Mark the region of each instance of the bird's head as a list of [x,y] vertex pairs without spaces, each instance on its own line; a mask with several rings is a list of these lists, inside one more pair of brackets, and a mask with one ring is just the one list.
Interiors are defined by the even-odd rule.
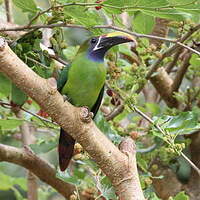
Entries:
[[112,32],[107,34],[91,38],[82,45],[87,47],[87,52],[88,58],[94,61],[99,62],[103,62],[104,60],[105,53],[112,47],[116,45],[129,42],[134,42],[135,44],[135,39],[130,35],[126,33],[120,32]]

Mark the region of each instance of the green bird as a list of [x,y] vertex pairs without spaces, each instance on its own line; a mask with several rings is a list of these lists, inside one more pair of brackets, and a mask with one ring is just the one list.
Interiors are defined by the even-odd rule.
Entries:
[[[94,115],[94,118],[100,106],[103,97],[105,80],[106,80],[106,68],[104,65],[104,57],[106,52],[112,47],[116,45],[129,42],[133,42],[134,40],[132,36],[128,34],[120,32],[113,32],[107,34],[96,37],[91,38],[84,42],[80,47],[74,59],[70,65],[61,75],[58,81],[58,89],[62,95],[67,96],[68,101],[74,105],[79,107],[83,106],[87,106]],[[74,138],[61,128],[60,134],[58,151],[59,153],[59,164],[61,171],[64,171],[67,167],[73,155],[74,148],[75,142]]]

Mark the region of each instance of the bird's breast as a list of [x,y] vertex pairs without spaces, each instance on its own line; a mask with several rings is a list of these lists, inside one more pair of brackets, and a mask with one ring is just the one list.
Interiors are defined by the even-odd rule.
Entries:
[[62,93],[66,94],[68,96],[69,100],[73,105],[78,106],[87,106],[91,109],[95,103],[103,86],[105,82],[106,74],[106,69],[103,63],[99,63],[88,61],[86,62],[82,62],[81,64],[77,65],[73,65],[70,69],[68,75],[68,79],[67,83],[63,89]]

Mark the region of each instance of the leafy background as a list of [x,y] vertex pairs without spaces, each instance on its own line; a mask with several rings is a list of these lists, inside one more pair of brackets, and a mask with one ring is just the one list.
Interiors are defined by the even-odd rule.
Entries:
[[[190,136],[196,133],[200,128],[199,120],[200,115],[199,100],[200,102],[199,87],[192,87],[192,80],[200,75],[200,60],[198,55],[193,54],[190,59],[189,64],[190,65],[181,85],[181,90],[174,94],[177,101],[187,109],[175,108],[169,108],[161,99],[157,102],[146,102],[143,93],[137,94],[136,90],[146,83],[145,77],[151,64],[161,57],[159,56],[173,44],[163,43],[160,49],[151,44],[148,39],[140,38],[136,50],[136,54],[124,44],[110,51],[106,58],[108,69],[107,83],[125,98],[124,102],[125,110],[112,120],[108,122],[100,111],[95,120],[98,127],[117,145],[121,141],[122,137],[129,136],[136,140],[138,152],[137,159],[142,188],[147,199],[156,200],[160,199],[158,190],[156,188],[155,180],[162,180],[165,175],[156,175],[155,170],[162,168],[171,169],[181,182],[185,184],[189,181],[191,174],[191,167],[180,155],[182,151],[189,157],[191,157],[190,145],[192,141]],[[54,28],[50,40],[51,46],[56,54],[66,62],[70,63],[76,53],[79,46],[85,39],[92,35],[98,35],[109,31],[105,29],[94,29],[92,26],[106,24],[111,22],[116,26],[129,29],[142,34],[151,34],[156,23],[156,18],[161,18],[167,20],[169,29],[167,37],[173,39],[178,38],[186,33],[200,21],[200,1],[182,0],[117,0],[93,1],[88,0],[76,1],[79,5],[72,5],[75,1],[60,0],[55,1],[12,0],[14,23],[21,25],[32,24],[52,24],[64,22],[71,24],[77,24],[85,27],[90,31],[65,28]],[[20,129],[22,123],[27,122],[33,129],[34,144],[30,145],[31,149],[38,155],[51,163],[57,169],[57,176],[65,181],[75,185],[80,193],[91,199],[118,199],[108,179],[82,149],[75,155],[69,170],[63,173],[58,170],[57,149],[59,127],[51,122],[47,115],[41,110],[38,105],[15,86],[0,72],[0,101],[9,105],[1,104],[0,111],[0,137],[1,143],[21,148]],[[40,45],[43,41],[44,31],[37,30],[17,39],[11,43],[11,47],[20,58],[32,69],[42,77],[47,78],[55,75],[59,70],[54,60],[50,58],[48,53]],[[26,171],[18,166],[2,162],[0,166],[0,199],[26,199],[27,186],[25,177]],[[136,105],[143,112],[152,117],[154,124],[159,124],[164,133],[159,132],[152,124],[147,127],[139,126],[143,119],[130,109],[130,103]],[[55,199],[62,199],[54,189],[43,183],[39,182],[38,194],[40,200]],[[103,107],[110,111],[122,103],[112,89],[110,95],[108,89],[104,96]],[[24,111],[22,118],[17,117],[15,109],[20,107],[49,120],[43,120]],[[172,200],[185,200],[190,199],[184,190],[168,198]],[[5,19],[5,7],[3,1],[0,1],[0,17]],[[52,6],[62,6],[48,11],[34,19],[37,14]],[[128,25],[125,26],[121,16],[124,11],[128,16]],[[173,60],[172,56],[163,60],[162,66],[166,66]],[[193,40],[199,42],[199,31],[190,38],[189,43]],[[176,70],[180,67],[181,59],[176,64]],[[188,98],[196,97],[191,103]],[[99,184],[97,188],[97,179]]]

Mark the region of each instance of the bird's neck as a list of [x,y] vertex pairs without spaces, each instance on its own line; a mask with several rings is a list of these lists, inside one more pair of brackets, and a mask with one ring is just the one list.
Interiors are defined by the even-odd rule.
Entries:
[[88,59],[92,60],[94,62],[103,63],[104,62],[104,58],[106,51],[105,49],[98,49],[100,50],[92,51],[88,51],[87,55]]

